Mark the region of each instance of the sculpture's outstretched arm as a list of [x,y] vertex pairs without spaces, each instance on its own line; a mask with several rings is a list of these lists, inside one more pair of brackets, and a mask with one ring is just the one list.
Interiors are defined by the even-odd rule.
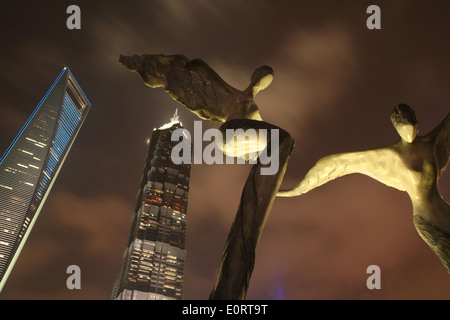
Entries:
[[202,119],[224,122],[233,118],[262,120],[259,110],[253,99],[258,92],[264,89],[271,83],[273,76],[273,69],[267,66],[263,66],[255,70],[248,88],[244,90],[239,90],[226,83],[210,66],[200,59],[191,60],[182,55],[156,55],[145,54],[138,56],[120,56],[119,61],[131,71],[136,72],[140,75],[146,85],[152,88],[163,88],[176,101],[182,104]]
[[435,128],[430,134],[435,140],[434,149],[433,151],[438,163],[437,163],[439,170],[439,175],[442,175],[445,170],[449,160],[450,152],[450,114],[448,114],[446,118],[442,121],[440,125]]
[[392,177],[395,166],[395,162],[400,160],[395,152],[390,148],[383,148],[366,151],[336,154],[327,156],[321,159],[311,168],[303,179],[293,188],[289,190],[282,190],[278,191],[277,196],[286,197],[292,197],[304,194],[332,180],[349,174],[358,173],[367,175],[387,185],[400,188],[397,182]]

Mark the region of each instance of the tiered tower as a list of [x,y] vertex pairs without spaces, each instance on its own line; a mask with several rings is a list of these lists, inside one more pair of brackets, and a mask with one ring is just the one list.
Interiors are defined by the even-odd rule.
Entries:
[[181,299],[184,275],[184,267],[186,254],[185,245],[186,221],[190,173],[190,164],[175,165],[171,159],[171,150],[178,141],[171,141],[171,136],[174,130],[183,128],[176,112],[169,123],[153,131],[149,144],[148,155],[145,163],[135,210],[132,222],[130,236],[124,255],[122,270],[114,286],[112,299],[123,300],[160,300]]

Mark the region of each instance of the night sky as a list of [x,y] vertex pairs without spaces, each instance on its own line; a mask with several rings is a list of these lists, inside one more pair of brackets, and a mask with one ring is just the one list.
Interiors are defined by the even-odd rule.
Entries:
[[[296,144],[282,186],[290,187],[297,183],[319,158],[329,154],[370,149],[394,144],[399,138],[389,119],[393,106],[405,102],[415,110],[420,122],[420,135],[426,134],[442,121],[449,111],[450,93],[450,1],[271,1],[257,0],[51,1],[2,2],[0,25],[0,154],[4,152],[65,65],[69,67],[93,105],[31,234],[2,293],[0,299],[108,299],[121,266],[149,138],[153,129],[167,123],[177,107],[183,126],[192,131],[196,116],[173,100],[161,89],[148,89],[137,74],[130,72],[118,62],[120,54],[183,54],[189,58],[202,58],[232,86],[245,90],[254,70],[262,65],[272,66],[275,75],[273,83],[255,98],[264,120],[279,126],[291,134]],[[257,250],[256,262],[247,299],[450,299],[450,277],[438,259],[416,232],[412,220],[412,207],[408,195],[361,175],[350,175],[331,182],[300,197],[276,199]],[[192,165],[186,241],[187,254],[183,299],[207,299],[215,282],[223,249],[250,167],[246,165],[202,165]],[[69,290],[66,286],[66,267],[77,264],[81,269],[81,290]],[[71,3],[81,7],[81,30],[68,30],[66,9]],[[368,30],[366,8],[373,3],[381,8],[381,30]],[[381,290],[368,290],[366,268],[377,264],[381,269]],[[448,169],[440,181],[440,190],[445,199],[450,199],[450,174]],[[202,128],[219,127],[218,123],[204,123]]]

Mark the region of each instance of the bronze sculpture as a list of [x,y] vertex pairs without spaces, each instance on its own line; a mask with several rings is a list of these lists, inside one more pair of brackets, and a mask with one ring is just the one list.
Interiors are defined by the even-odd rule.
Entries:
[[327,156],[321,159],[310,169],[302,180],[292,189],[279,191],[277,196],[286,197],[292,197],[304,194],[330,181],[348,174],[357,173],[363,174],[375,179],[386,185],[408,193],[413,206],[413,220],[416,230],[423,239],[437,255],[450,274],[450,206],[442,197],[439,192],[438,182],[447,165],[450,152],[450,114],[433,130],[426,135],[416,137],[418,130],[418,120],[413,110],[408,105],[400,104],[391,112],[391,121],[400,136],[400,141],[388,147],[358,152],[344,153]]
[[[286,131],[262,120],[259,110],[253,100],[254,96],[270,84],[273,78],[273,69],[267,66],[263,66],[255,70],[251,78],[250,85],[244,90],[238,90],[227,84],[213,69],[200,59],[189,60],[184,55],[153,55],[146,54],[139,56],[120,56],[119,61],[131,71],[138,72],[146,85],[152,88],[164,88],[173,99],[185,106],[200,118],[223,123],[219,129],[224,133],[229,129],[241,129],[245,130],[250,129],[261,129],[278,132],[277,150],[271,150],[279,153],[279,166],[276,173],[268,175],[259,174],[265,164],[258,160],[252,167],[242,193],[240,204],[226,243],[220,268],[216,283],[210,295],[210,299],[244,299],[246,295],[255,260],[256,249],[278,189],[283,178],[290,155],[294,147],[294,142]],[[273,136],[268,136],[264,142],[268,149],[272,144]],[[228,145],[230,141],[223,141],[218,147]],[[243,146],[237,146],[242,150],[248,150]]]
[[[184,55],[151,55],[146,54],[139,56],[120,56],[119,61],[131,71],[138,72],[146,85],[152,88],[162,87],[173,99],[182,104],[202,119],[223,123],[219,128],[223,133],[228,129],[276,129],[279,134],[279,169],[274,175],[262,175],[258,172],[264,165],[259,161],[252,167],[242,193],[240,204],[226,243],[217,280],[209,299],[241,299],[245,298],[254,264],[256,248],[275,197],[290,197],[303,194],[327,182],[347,174],[356,173],[365,174],[383,183],[408,193],[413,204],[414,212],[414,223],[419,234],[438,256],[450,273],[450,215],[449,204],[439,195],[438,182],[447,164],[450,152],[450,131],[449,116],[429,134],[416,138],[418,122],[413,110],[408,105],[398,105],[391,114],[391,120],[401,138],[399,142],[389,147],[359,152],[331,155],[320,160],[297,186],[290,190],[278,191],[284,175],[290,155],[294,147],[294,142],[287,132],[263,120],[258,108],[253,99],[256,94],[269,86],[273,78],[273,69],[267,66],[259,67],[252,75],[250,85],[244,90],[235,89],[226,83],[213,69],[200,59],[189,60]],[[270,135],[265,141],[267,149],[272,144]],[[229,142],[223,141],[222,148]]]
[[130,57],[121,55],[119,61],[131,71],[138,72],[146,85],[152,88],[163,87],[173,99],[182,104],[202,119],[220,122],[225,122],[232,119],[245,119],[262,120],[258,108],[252,99],[260,91],[269,86],[273,78],[273,69],[267,66],[262,66],[253,72],[250,85],[243,91],[236,89],[229,85],[208,65],[201,59],[188,60],[184,55],[174,55],[170,56],[145,54],[140,56],[135,55]]

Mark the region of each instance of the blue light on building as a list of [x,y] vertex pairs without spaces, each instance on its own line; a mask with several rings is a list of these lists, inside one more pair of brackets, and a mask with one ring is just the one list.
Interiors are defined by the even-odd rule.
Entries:
[[69,68],[65,67],[38,105],[0,160],[0,289],[1,291],[39,214],[78,133],[90,109],[91,104],[78,84]]

